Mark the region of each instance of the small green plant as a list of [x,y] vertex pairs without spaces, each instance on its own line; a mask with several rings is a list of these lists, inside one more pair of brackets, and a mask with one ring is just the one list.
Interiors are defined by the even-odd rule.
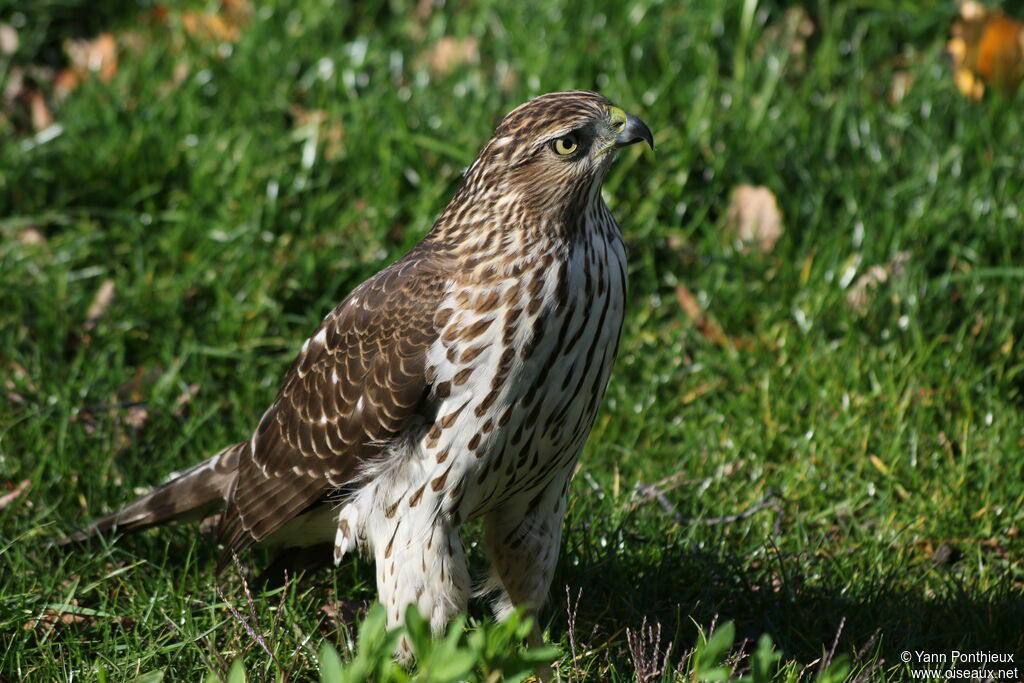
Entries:
[[[356,652],[351,660],[344,663],[333,645],[326,642],[319,652],[320,680],[324,683],[357,683],[365,681],[380,683],[403,683],[409,681],[432,683],[465,680],[521,682],[556,659],[559,650],[552,646],[530,648],[522,644],[532,629],[532,620],[517,611],[501,622],[485,622],[474,628],[467,628],[465,617],[460,617],[450,624],[443,638],[434,638],[429,625],[414,605],[408,608],[404,627],[387,629],[385,608],[378,603],[372,607],[359,628]],[[408,638],[416,657],[416,665],[410,672],[394,659],[394,649],[403,635]],[[244,683],[246,676],[240,660],[235,660],[227,679],[228,683]],[[207,676],[207,683],[220,682],[221,678],[213,674]]]
[[[754,650],[748,656],[749,671],[741,676],[734,676],[734,667],[728,661],[728,654],[733,648],[735,640],[735,627],[733,622],[727,622],[706,636],[702,631],[691,658],[692,666],[690,676],[693,681],[732,681],[736,683],[770,683],[774,681],[788,681],[807,680],[791,667],[779,667],[782,653],[776,649],[771,637],[767,634],[761,635]],[[828,661],[826,666],[812,680],[816,683],[839,683],[846,680],[850,670],[848,658],[841,656]]]
[[[436,683],[468,679],[491,681],[522,681],[553,661],[559,652],[556,647],[529,648],[522,644],[532,628],[532,619],[517,612],[500,622],[484,622],[475,628],[467,629],[465,617],[460,617],[450,624],[443,638],[433,638],[429,624],[413,605],[407,609],[404,627],[388,630],[383,605],[374,604],[359,629],[356,654],[351,661],[343,663],[334,647],[327,642],[320,651],[320,673],[322,683],[354,683],[371,680],[383,683],[388,682],[419,681]],[[393,659],[395,646],[403,635],[408,637],[417,661],[415,669],[409,672]]]

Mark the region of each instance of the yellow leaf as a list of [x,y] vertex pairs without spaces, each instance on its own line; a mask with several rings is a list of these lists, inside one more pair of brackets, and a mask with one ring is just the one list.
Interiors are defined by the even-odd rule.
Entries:
[[883,474],[887,476],[891,474],[890,470],[886,464],[879,458],[875,455],[870,455],[869,459],[873,466]]

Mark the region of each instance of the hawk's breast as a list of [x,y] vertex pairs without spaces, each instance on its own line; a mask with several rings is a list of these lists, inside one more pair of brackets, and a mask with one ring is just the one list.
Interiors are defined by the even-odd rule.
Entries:
[[495,278],[455,286],[435,318],[444,331],[429,352],[427,370],[438,406],[436,420],[422,439],[421,451],[431,491],[443,495],[441,507],[457,521],[466,521],[516,498],[531,496],[560,473],[567,482],[597,412],[617,350],[623,315],[626,285],[624,248],[613,218],[602,205],[583,234],[570,245],[556,244],[529,261],[511,259],[495,270]]

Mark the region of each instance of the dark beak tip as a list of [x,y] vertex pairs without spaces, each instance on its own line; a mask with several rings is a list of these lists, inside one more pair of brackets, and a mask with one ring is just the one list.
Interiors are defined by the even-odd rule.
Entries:
[[618,142],[620,146],[627,146],[641,141],[646,142],[653,152],[655,149],[653,138],[653,134],[650,129],[642,120],[635,116],[631,115],[627,115],[626,125],[618,138]]

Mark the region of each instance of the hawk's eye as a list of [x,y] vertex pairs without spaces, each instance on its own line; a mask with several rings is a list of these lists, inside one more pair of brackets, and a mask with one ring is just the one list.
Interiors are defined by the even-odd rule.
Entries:
[[560,156],[567,156],[574,153],[579,147],[575,134],[569,134],[556,139],[552,143],[552,149]]

